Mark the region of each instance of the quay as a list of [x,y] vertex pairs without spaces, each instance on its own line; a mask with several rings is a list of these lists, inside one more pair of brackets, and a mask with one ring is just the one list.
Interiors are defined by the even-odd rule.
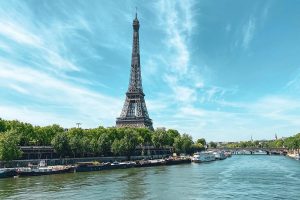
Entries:
[[94,162],[79,162],[74,165],[68,165],[46,166],[45,161],[41,161],[40,165],[26,167],[12,168],[0,168],[0,178],[18,177],[33,176],[37,176],[57,174],[76,172],[89,172],[94,171],[111,170],[115,169],[136,168],[146,167],[161,166],[165,166],[182,164],[191,163],[191,159],[188,157],[171,157],[163,159],[143,160],[132,161],[118,162],[116,161],[112,163],[108,162],[101,163],[96,161]]

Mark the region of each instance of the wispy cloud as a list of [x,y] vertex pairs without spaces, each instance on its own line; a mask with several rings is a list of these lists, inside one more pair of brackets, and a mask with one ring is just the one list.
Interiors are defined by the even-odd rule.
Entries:
[[[15,90],[16,92],[30,94],[30,97],[36,101],[40,101],[42,106],[44,103],[51,105],[55,105],[64,107],[67,106],[70,108],[67,113],[59,112],[62,116],[73,117],[82,115],[80,118],[84,118],[87,121],[103,121],[112,123],[114,119],[118,115],[121,108],[121,102],[119,99],[104,95],[97,92],[82,87],[82,86],[57,79],[47,74],[27,67],[14,64],[9,62],[1,61],[0,66],[1,73],[0,76],[2,85]],[[48,114],[45,113],[45,118],[49,114],[53,114],[51,110],[47,110]],[[30,92],[25,89],[26,88],[30,88]],[[17,86],[22,85],[23,87]],[[14,82],[14,84],[10,83]]]
[[244,26],[243,29],[243,33],[242,46],[245,50],[246,49],[249,47],[250,43],[252,40],[254,36],[255,30],[256,29],[255,18],[251,17],[250,17],[248,21]]
[[0,34],[1,34],[6,37],[19,43],[28,45],[36,47],[39,47],[44,44],[43,43],[39,37],[27,31],[22,28],[23,25],[21,24],[16,24],[11,21],[3,20],[3,18],[0,22]]
[[15,84],[10,84],[6,86],[8,86],[8,87],[14,90],[19,93],[25,94],[29,94],[28,90],[23,87],[20,86]]

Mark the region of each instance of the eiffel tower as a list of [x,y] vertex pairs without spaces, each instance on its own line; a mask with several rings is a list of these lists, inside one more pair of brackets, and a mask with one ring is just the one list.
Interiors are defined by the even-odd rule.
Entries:
[[139,22],[137,16],[137,12],[133,21],[133,44],[132,49],[131,68],[129,85],[128,90],[126,93],[126,97],[125,101],[120,117],[117,118],[116,123],[116,127],[145,127],[153,130],[152,120],[150,119],[148,114],[144,97],[145,95],[143,92],[142,84],[141,71],[140,61],[139,38]]

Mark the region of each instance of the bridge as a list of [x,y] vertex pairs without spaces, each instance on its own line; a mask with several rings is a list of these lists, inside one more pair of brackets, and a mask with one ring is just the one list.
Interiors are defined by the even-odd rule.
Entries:
[[272,148],[254,147],[249,147],[241,148],[243,147],[232,148],[222,147],[219,147],[215,148],[209,148],[206,150],[211,151],[229,151],[235,154],[237,154],[237,152],[247,151],[251,152],[252,155],[254,153],[252,152],[264,151],[268,153],[266,154],[287,154],[288,150],[287,148]]

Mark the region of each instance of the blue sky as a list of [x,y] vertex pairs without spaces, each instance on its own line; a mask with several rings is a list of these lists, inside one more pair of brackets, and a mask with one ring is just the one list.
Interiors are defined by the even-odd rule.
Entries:
[[149,114],[154,123],[154,127],[164,127],[177,129],[183,133],[189,133],[195,138],[204,137],[208,140],[221,141],[233,141],[253,139],[273,139],[276,132],[279,137],[292,135],[300,131],[300,55],[300,2],[296,1],[236,0],[219,1],[213,0],[199,1],[193,0],[145,1],[117,1],[32,0],[12,1],[0,0],[0,117],[6,119],[17,119],[38,125],[59,124],[65,127],[74,127],[76,122],[81,122],[84,128],[115,125],[115,118],[119,116],[124,101],[129,79],[132,36],[132,22],[137,5],[140,24],[141,61],[144,91]]

